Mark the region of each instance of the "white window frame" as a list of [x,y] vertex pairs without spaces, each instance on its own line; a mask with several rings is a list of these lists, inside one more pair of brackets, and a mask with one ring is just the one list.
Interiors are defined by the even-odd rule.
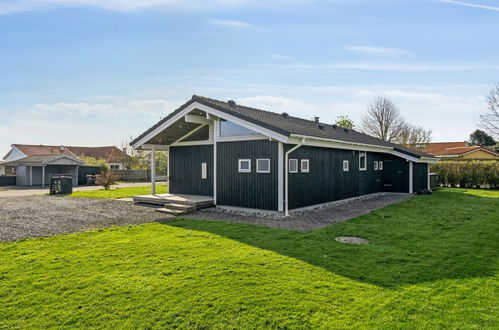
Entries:
[[[300,171],[303,173],[309,173],[310,171],[310,163],[309,159],[301,159],[300,166]],[[306,169],[304,168],[304,164],[306,164]]]
[[343,160],[343,170],[344,172],[348,172],[349,170],[349,161],[347,160]]
[[[256,172],[259,173],[270,173],[270,169],[271,165],[270,159],[266,158],[267,159],[256,159]],[[268,163],[268,170],[260,170],[259,167],[259,161],[267,161]]]
[[[359,171],[366,171],[367,169],[367,163],[368,161],[367,156],[367,152],[365,151],[360,151],[359,154]],[[364,167],[361,167],[362,161],[361,163],[361,158],[363,154],[365,158]]]
[[[288,162],[288,170],[289,168],[288,172],[291,173],[298,173],[298,159],[289,159]],[[291,169],[291,163],[294,162],[296,163],[296,168],[293,172]]]
[[374,161],[373,165],[374,163],[374,170],[377,171],[378,169],[378,161]]
[[378,164],[378,170],[381,170],[379,171],[383,170],[383,161],[379,161]]
[[[238,172],[241,173],[251,173],[251,159],[238,159]],[[247,169],[243,169],[242,170],[241,165],[243,162],[248,162],[249,164],[249,168]]]
[[207,163],[203,162],[201,165],[201,178],[203,179],[207,179]]

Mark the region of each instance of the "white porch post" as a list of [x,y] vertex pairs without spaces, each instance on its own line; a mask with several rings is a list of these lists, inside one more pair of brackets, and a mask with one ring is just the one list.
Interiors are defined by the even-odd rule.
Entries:
[[409,161],[409,193],[413,194],[413,162],[411,161]]
[[32,186],[32,166],[29,166],[30,170],[29,179],[29,185]]
[[42,168],[42,187],[44,187],[45,183],[45,165],[43,165]]
[[219,127],[220,123],[218,118],[216,118],[213,122],[213,195],[214,203],[216,206],[217,202],[217,142],[220,131]]
[[427,173],[428,177],[427,178],[428,182],[428,186],[427,189],[430,190],[431,190],[431,184],[430,169],[430,163],[427,163]]
[[151,152],[151,194],[154,195],[156,194],[156,149],[153,145]]
[[284,151],[283,144],[282,142],[278,142],[278,211],[281,212],[284,210],[284,158]]

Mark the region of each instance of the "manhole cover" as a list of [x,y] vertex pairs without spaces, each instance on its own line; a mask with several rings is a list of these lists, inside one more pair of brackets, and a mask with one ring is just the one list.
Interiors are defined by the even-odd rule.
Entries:
[[356,244],[360,245],[367,244],[370,242],[366,239],[361,238],[357,237],[341,236],[340,237],[336,237],[335,239],[337,242],[349,244]]

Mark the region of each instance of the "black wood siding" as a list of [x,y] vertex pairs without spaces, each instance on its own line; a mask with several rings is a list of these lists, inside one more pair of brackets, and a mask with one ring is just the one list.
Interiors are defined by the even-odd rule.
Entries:
[[[319,204],[353,197],[371,193],[383,191],[382,171],[374,171],[374,160],[383,160],[383,154],[367,152],[367,167],[366,171],[359,171],[359,151],[303,146],[293,152],[289,155],[289,159],[298,159],[300,164],[300,159],[309,159],[310,173],[289,173],[289,209]],[[349,160],[349,172],[343,172],[343,160]],[[294,146],[288,145],[284,149],[288,150]]]
[[414,163],[413,166],[413,192],[416,192],[420,190],[427,189],[428,187],[428,164],[424,163]]
[[[170,168],[170,174],[169,191],[172,193],[209,196],[213,196],[213,145],[199,145],[195,146],[186,146],[170,147],[170,158],[169,162]],[[207,179],[202,179],[202,163],[207,163]]]
[[[278,143],[265,140],[255,140],[253,141],[221,142],[217,142],[217,204],[220,205],[240,207],[270,210],[278,210]],[[256,173],[256,158],[269,158],[271,163],[271,169],[270,173]],[[238,159],[251,159],[251,163],[252,169],[251,173],[238,173]]]
[[394,156],[386,155],[384,163],[383,179],[385,186],[385,191],[392,192],[409,192],[409,167],[408,162],[404,159]]

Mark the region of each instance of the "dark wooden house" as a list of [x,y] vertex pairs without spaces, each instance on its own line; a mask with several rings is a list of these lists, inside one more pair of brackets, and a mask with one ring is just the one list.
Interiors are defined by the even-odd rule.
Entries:
[[283,212],[287,214],[288,210],[385,191],[410,193],[429,188],[429,164],[436,159],[430,155],[380,140],[356,131],[313,121],[239,105],[232,101],[225,102],[194,95],[190,100],[135,139],[131,144],[135,149],[150,150],[169,150],[169,169],[170,193],[177,194],[212,196],[216,205]]

